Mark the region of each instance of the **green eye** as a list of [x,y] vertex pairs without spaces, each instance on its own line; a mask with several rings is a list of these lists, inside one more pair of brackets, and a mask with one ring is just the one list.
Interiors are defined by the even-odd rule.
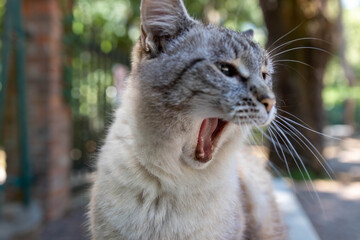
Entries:
[[238,74],[237,71],[234,66],[231,65],[226,63],[219,63],[218,66],[219,70],[225,75],[229,77],[233,77],[237,75]]

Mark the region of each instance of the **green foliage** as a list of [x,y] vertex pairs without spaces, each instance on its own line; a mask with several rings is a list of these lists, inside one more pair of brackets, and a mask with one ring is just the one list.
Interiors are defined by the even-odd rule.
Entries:
[[93,0],[95,1],[78,0],[75,5],[73,10],[72,27],[72,34],[77,38],[77,42],[81,44],[97,44],[104,53],[109,53],[114,49],[119,48],[128,53],[132,45],[137,39],[139,35],[139,18],[136,14],[136,10],[131,7],[134,1],[130,2],[130,0]]
[[346,101],[344,100],[350,99],[354,99],[358,102],[360,103],[360,86],[352,87],[350,87],[344,84],[337,84],[339,85],[334,85],[328,86],[324,89],[323,94],[323,98],[325,99],[326,103],[326,109],[330,110],[337,105],[341,104]]
[[356,87],[349,88],[346,77],[338,57],[334,57],[327,66],[327,70],[324,79],[324,83],[323,98],[325,106],[325,110],[327,111],[328,122],[331,124],[343,124],[344,106],[344,102],[348,99],[354,99],[357,103],[357,107],[355,117],[356,122],[360,122],[360,115],[358,114],[360,111],[360,57],[359,53],[360,49],[360,7],[352,9],[344,9],[344,19],[343,17],[345,39],[346,43],[346,57],[353,70],[354,70],[357,77]]
[[345,10],[344,19],[345,32],[345,36],[344,36],[347,42],[347,47],[346,54],[351,65],[356,69],[358,76],[360,76],[360,41],[360,7],[356,7],[358,8]]
[[[137,40],[140,34],[139,28],[140,24],[139,10],[140,0],[94,0],[90,1],[86,0],[77,0],[75,3],[72,16],[65,16],[65,22],[71,25],[71,30],[66,37],[65,43],[70,44],[87,44],[92,43],[97,44],[104,53],[109,53],[119,48],[128,57],[132,46]],[[219,1],[221,0],[211,1],[207,0],[193,1],[187,0],[185,2],[190,14],[196,18],[205,20],[214,16],[219,18],[219,23],[235,30],[245,30],[249,28],[259,29],[259,40],[264,41],[264,33],[262,30],[262,15],[256,1],[247,0],[240,4],[239,1],[231,0]]]
[[[0,37],[2,36],[3,28],[3,19],[4,21],[5,8],[6,0],[0,0]],[[0,38],[0,51],[2,47],[2,42]],[[0,89],[1,91],[1,87],[0,85]]]
[[0,19],[2,20],[3,17],[5,12],[5,8],[6,0],[0,0]]

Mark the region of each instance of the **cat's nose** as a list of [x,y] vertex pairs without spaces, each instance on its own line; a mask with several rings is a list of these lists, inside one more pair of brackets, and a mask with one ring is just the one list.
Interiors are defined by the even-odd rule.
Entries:
[[271,113],[270,112],[276,103],[276,100],[273,98],[266,96],[267,97],[262,97],[264,98],[260,99],[260,102],[264,105],[267,112],[267,113]]

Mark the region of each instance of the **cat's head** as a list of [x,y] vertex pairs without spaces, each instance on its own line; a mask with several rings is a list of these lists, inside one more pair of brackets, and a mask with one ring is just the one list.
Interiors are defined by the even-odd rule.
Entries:
[[195,119],[202,119],[198,135],[198,141],[195,151],[195,157],[200,163],[209,161],[224,128],[231,123],[239,125],[266,125],[273,119],[275,112],[275,98],[271,89],[273,68],[271,61],[266,52],[261,46],[253,41],[252,31],[238,32],[221,27],[200,23],[189,16],[181,0],[142,0],[141,11],[141,37],[133,53],[133,74],[139,81],[143,97],[148,101],[152,102],[151,106],[154,110],[168,114],[182,114]]

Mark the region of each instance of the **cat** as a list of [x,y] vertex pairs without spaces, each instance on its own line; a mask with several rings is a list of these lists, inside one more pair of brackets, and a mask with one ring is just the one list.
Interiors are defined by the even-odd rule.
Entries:
[[227,239],[278,240],[287,239],[286,230],[276,206],[272,191],[270,174],[266,170],[264,163],[246,153],[241,147],[247,137],[247,128],[269,124],[274,117],[276,110],[275,96],[271,89],[273,68],[271,60],[266,51],[253,40],[253,31],[238,32],[221,27],[202,23],[190,17],[181,0],[141,0],[141,35],[132,52],[132,68],[122,101],[98,158],[96,178],[92,188],[89,214],[91,225],[92,238],[97,240],[110,239],[174,239]]

